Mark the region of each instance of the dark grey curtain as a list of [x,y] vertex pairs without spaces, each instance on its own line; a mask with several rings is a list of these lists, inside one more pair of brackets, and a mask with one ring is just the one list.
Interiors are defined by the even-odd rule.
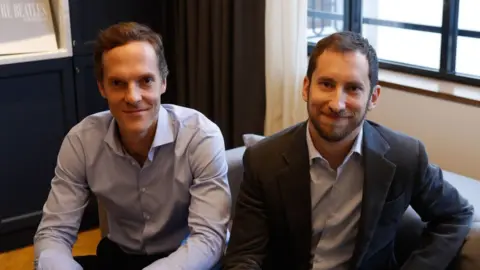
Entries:
[[164,97],[164,101],[193,108],[202,112],[220,127],[224,135],[227,148],[243,145],[242,134],[251,133],[263,134],[265,113],[265,34],[264,30],[265,8],[265,0],[176,0],[163,2],[160,31],[165,41],[167,59],[171,72],[168,79],[167,92]]

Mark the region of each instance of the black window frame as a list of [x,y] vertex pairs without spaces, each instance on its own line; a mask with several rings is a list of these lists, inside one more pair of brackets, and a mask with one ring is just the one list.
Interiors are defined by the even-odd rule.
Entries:
[[[443,80],[476,86],[480,86],[480,76],[461,74],[455,72],[457,45],[457,37],[463,37],[480,38],[480,31],[463,30],[458,28],[459,6],[459,0],[447,0],[443,1],[442,27],[378,19],[374,18],[362,17],[362,6],[363,0],[337,0],[344,1],[344,7],[343,14],[334,14],[326,12],[314,10],[308,7],[308,17],[314,17],[318,19],[341,20],[343,23],[344,30],[362,33],[362,24],[367,24],[377,26],[383,26],[421,31],[441,34],[440,64],[439,69],[435,69],[386,60],[379,59],[379,64],[380,68],[399,72]],[[310,54],[315,44],[308,42],[308,53]]]

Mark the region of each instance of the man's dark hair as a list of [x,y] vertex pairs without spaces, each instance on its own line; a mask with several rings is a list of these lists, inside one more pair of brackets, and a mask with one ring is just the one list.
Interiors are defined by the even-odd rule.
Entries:
[[149,42],[156,52],[159,70],[162,79],[166,79],[169,71],[164,54],[164,49],[161,37],[158,33],[155,32],[147,26],[134,22],[123,22],[111,26],[99,33],[94,48],[94,67],[95,75],[98,81],[103,81],[103,61],[102,63],[103,53],[117,47],[125,45],[130,42],[139,41]]
[[311,81],[312,75],[316,67],[318,57],[326,50],[343,53],[348,52],[353,52],[357,51],[366,56],[369,66],[369,75],[372,92],[374,86],[378,84],[378,59],[374,48],[370,44],[366,38],[357,33],[348,31],[338,32],[330,35],[322,39],[317,43],[310,56],[308,65],[307,74],[308,79]]

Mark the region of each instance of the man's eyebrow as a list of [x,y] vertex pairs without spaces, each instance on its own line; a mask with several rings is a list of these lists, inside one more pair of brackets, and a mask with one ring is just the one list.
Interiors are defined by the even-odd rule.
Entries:
[[142,74],[138,77],[140,78],[151,77],[155,77],[154,73],[148,72],[144,74]]
[[350,80],[349,82],[348,80],[346,84],[351,85],[359,85],[363,86],[364,84],[362,81],[358,80]]
[[117,80],[122,81],[124,80],[116,76],[109,76],[108,75],[107,80]]
[[317,81],[333,81],[331,82],[335,81],[333,78],[326,76],[321,76],[317,78]]

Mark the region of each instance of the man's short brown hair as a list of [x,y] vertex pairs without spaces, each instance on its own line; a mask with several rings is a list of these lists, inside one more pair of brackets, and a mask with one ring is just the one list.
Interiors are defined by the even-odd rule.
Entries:
[[150,28],[148,26],[134,22],[123,22],[111,26],[99,33],[94,48],[94,69],[95,75],[98,81],[103,81],[103,53],[117,47],[122,46],[130,42],[137,41],[145,41],[151,44],[155,51],[157,56],[159,71],[162,79],[166,79],[169,71],[164,54],[164,49],[161,36]]

